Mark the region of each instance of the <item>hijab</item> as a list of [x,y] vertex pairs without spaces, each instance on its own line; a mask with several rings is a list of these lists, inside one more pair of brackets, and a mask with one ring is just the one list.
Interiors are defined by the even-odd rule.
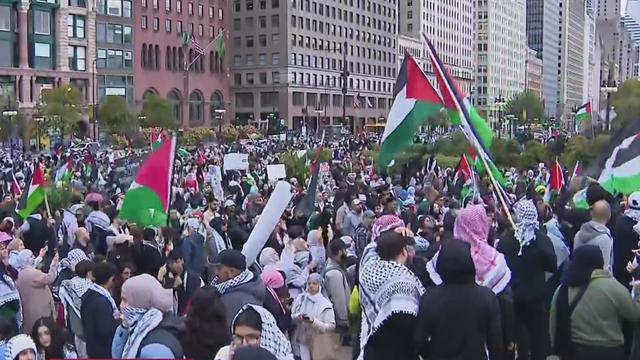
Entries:
[[279,304],[282,309],[283,313],[286,313],[286,311],[280,302],[277,294],[276,289],[282,288],[285,284],[284,278],[280,272],[276,270],[270,269],[265,269],[260,276],[264,284],[267,291],[272,295],[274,299],[278,301]]
[[26,268],[33,267],[35,262],[34,256],[31,250],[27,249],[26,249],[19,251],[14,267],[19,271],[20,271]]
[[262,326],[260,342],[260,347],[268,351],[272,354],[279,360],[294,360],[291,350],[291,344],[287,338],[278,327],[274,316],[267,310],[261,306],[248,304],[242,307],[242,308],[234,318],[232,324],[232,332],[235,327],[235,323],[238,315],[249,309],[251,309],[257,312],[261,318]]
[[309,293],[308,288],[302,293],[299,296],[292,310],[292,313],[297,314],[308,314],[314,317],[319,316],[325,309],[333,307],[332,303],[322,295],[323,278],[319,273],[314,273],[309,276],[307,283],[316,283],[320,285],[319,291],[315,294]]
[[277,252],[272,247],[267,247],[262,250],[259,257],[259,263],[262,268],[266,270],[268,268],[277,268],[280,258]]
[[469,206],[462,210],[456,218],[454,225],[454,237],[463,241],[470,245],[471,254],[476,272],[476,282],[491,289],[495,294],[499,294],[509,283],[511,278],[511,272],[507,265],[503,254],[499,253],[497,250],[487,243],[490,228],[490,224],[484,206],[479,204]]
[[312,263],[316,266],[313,267],[321,267],[325,264],[326,260],[326,250],[322,242],[321,232],[318,230],[310,230],[307,236],[307,243],[308,245]]

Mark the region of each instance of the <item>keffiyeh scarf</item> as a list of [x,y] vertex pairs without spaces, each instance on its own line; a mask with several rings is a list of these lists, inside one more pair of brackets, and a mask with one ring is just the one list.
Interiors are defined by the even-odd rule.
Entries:
[[13,280],[7,275],[3,275],[4,281],[0,281],[0,308],[4,305],[13,301],[18,301],[19,309],[16,315],[16,320],[19,329],[22,324],[22,309],[20,297],[16,286]]
[[90,284],[90,289],[97,292],[101,295],[105,297],[110,303],[113,311],[114,317],[115,317],[118,311],[117,305],[116,304],[110,292],[108,291],[104,288],[94,283]]
[[629,208],[624,213],[625,216],[633,220],[637,223],[640,222],[640,210]]
[[530,200],[522,200],[513,205],[514,210],[518,220],[515,226],[515,230],[514,234],[520,245],[518,255],[521,256],[524,248],[536,239],[536,232],[539,228],[538,213],[535,204]]
[[59,296],[65,309],[65,313],[68,313],[69,305],[78,316],[80,318],[81,299],[84,294],[93,284],[90,280],[77,276],[69,280],[62,281],[59,290]]
[[372,227],[372,240],[376,240],[382,233],[395,228],[404,226],[404,222],[398,216],[392,215],[384,215],[375,221]]
[[74,249],[68,252],[66,259],[65,257],[60,261],[60,265],[58,271],[58,273],[65,269],[71,269],[80,262],[84,260],[89,260],[89,259],[82,249]]
[[[275,319],[269,311],[260,306],[248,304],[242,307],[238,314],[239,314],[250,308],[257,312],[260,316],[262,323],[262,328],[260,342],[260,347],[268,351],[279,360],[294,360],[290,342],[278,327]],[[235,322],[235,317],[231,328],[233,329]]]
[[360,299],[363,311],[362,316],[362,325],[360,339],[361,352],[358,359],[363,360],[364,350],[368,340],[391,315],[400,313],[417,315],[420,297],[425,291],[418,278],[405,266],[396,262],[381,260],[375,260],[367,262],[360,272]]
[[123,349],[121,358],[133,359],[138,357],[138,354],[141,343],[148,333],[155,329],[161,322],[163,318],[162,312],[156,308],[148,309],[136,308],[132,307],[122,308],[122,313],[125,320],[129,335]]
[[251,271],[247,269],[235,277],[233,278],[218,284],[214,281],[211,285],[215,287],[221,295],[225,294],[228,290],[235,287],[249,282],[253,280],[254,275]]

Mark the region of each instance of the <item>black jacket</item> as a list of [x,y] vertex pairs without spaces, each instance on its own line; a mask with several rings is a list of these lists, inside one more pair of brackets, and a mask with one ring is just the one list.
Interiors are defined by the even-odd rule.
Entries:
[[436,268],[443,281],[441,285],[430,288],[421,298],[414,336],[415,344],[424,360],[486,360],[488,355],[491,360],[500,360],[504,358],[504,348],[501,325],[500,307],[497,298],[489,288],[478,285],[475,281],[475,268],[470,254],[469,245],[460,241],[452,240],[442,244]]
[[273,315],[279,328],[283,333],[287,333],[288,331],[292,330],[292,324],[291,313],[284,311],[279,299],[275,297],[268,290],[265,293],[263,306]]
[[629,284],[631,280],[631,274],[625,269],[628,262],[633,260],[634,255],[631,251],[637,247],[640,240],[640,236],[632,229],[636,222],[627,216],[618,216],[612,227],[613,249],[613,263],[612,267],[614,278],[627,287],[630,287]]
[[115,332],[118,326],[118,322],[114,319],[112,307],[110,303],[104,296],[93,290],[89,289],[82,297],[81,310],[81,319],[86,343],[87,353],[89,358],[112,358],[111,346]]
[[175,290],[177,296],[178,302],[178,314],[183,315],[186,308],[191,298],[195,291],[199,289],[203,283],[201,278],[197,274],[187,271],[183,276],[182,285]]
[[156,278],[158,275],[159,270],[164,264],[163,256],[161,255],[160,251],[152,246],[145,245],[142,243],[136,243],[133,248],[134,259],[137,270],[137,274],[148,274]]
[[498,244],[497,249],[504,254],[507,264],[512,273],[511,284],[513,292],[514,302],[522,304],[532,304],[545,302],[546,287],[545,272],[553,272],[557,271],[556,255],[551,241],[544,231],[536,230],[536,239],[523,249],[522,255],[518,255],[520,248],[520,242],[515,238],[513,230],[510,230],[502,236]]
[[419,359],[417,349],[414,344],[410,335],[415,329],[417,320],[415,316],[401,313],[396,313],[387,318],[377,331],[371,335],[364,349],[364,360],[387,360],[392,359],[415,360]]

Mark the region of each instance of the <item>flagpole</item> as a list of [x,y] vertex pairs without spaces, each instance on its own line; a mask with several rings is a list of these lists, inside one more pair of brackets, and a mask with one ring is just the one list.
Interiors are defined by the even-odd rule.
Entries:
[[220,37],[224,35],[227,30],[223,30],[225,31],[220,32],[213,40],[209,42],[205,48],[204,47],[202,53],[198,53],[196,57],[189,63],[186,67],[187,72],[193,64],[194,63],[213,45],[213,43],[217,41]]

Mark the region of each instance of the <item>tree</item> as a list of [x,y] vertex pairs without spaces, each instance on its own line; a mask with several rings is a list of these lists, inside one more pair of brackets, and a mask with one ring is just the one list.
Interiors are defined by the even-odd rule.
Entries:
[[172,107],[171,103],[168,100],[157,95],[150,95],[145,98],[143,108],[141,125],[146,128],[151,127],[158,127],[166,129],[177,129],[177,124],[173,116]]
[[[618,88],[617,92],[612,94],[611,101],[611,105],[615,107],[616,119],[610,123],[613,130],[622,128],[626,124],[631,121],[636,121],[640,112],[640,103],[638,100],[640,97],[640,82],[635,79],[623,82]],[[602,108],[606,109],[606,103],[601,103]]]
[[529,91],[525,91],[513,97],[507,102],[505,110],[506,114],[515,116],[520,120],[521,124],[532,123],[540,123],[544,121],[545,116],[543,103],[535,93]]
[[42,102],[40,105],[40,113],[45,117],[44,128],[50,128],[59,129],[62,135],[67,134],[71,134],[76,127],[78,123],[82,118],[82,95],[78,89],[70,84],[66,84],[56,88],[42,92]]
[[99,120],[102,126],[107,128],[109,133],[115,134],[113,133],[123,134],[136,129],[137,127],[137,117],[133,114],[131,112],[126,101],[120,96],[105,96],[99,109]]

